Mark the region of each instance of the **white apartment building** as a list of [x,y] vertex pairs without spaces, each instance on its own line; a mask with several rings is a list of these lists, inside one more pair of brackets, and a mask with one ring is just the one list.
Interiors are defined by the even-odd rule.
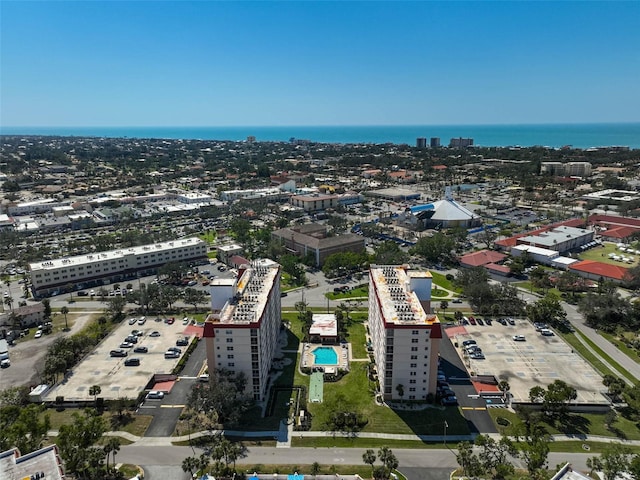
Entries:
[[203,334],[206,344],[208,370],[224,369],[237,373],[244,372],[247,382],[245,392],[260,402],[266,398],[267,392],[269,373],[278,342],[281,320],[280,265],[267,259],[253,261],[248,267],[240,269],[237,279],[214,279],[210,285],[211,304],[212,312],[206,320]]
[[432,277],[428,271],[411,271],[408,266],[371,265],[370,270],[369,327],[381,392],[386,400],[426,400],[429,393],[436,394],[438,361],[442,331],[438,317],[430,312]]
[[118,282],[141,275],[147,275],[155,272],[157,268],[170,262],[180,263],[192,260],[205,259],[207,252],[207,245],[203,240],[193,237],[160,243],[70,257],[33,263],[29,265],[30,274],[34,297],[45,296],[64,289],[69,285],[75,285],[82,284],[84,288],[105,283]]

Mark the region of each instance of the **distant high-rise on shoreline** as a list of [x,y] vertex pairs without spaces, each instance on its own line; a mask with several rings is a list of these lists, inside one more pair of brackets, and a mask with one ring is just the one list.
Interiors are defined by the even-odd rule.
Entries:
[[464,148],[466,147],[473,146],[474,142],[473,138],[464,138],[460,137],[458,138],[451,138],[450,140],[449,147],[454,148]]

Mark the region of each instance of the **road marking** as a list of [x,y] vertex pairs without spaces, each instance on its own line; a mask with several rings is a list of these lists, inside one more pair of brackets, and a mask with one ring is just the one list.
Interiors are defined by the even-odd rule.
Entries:
[[167,405],[161,405],[160,408],[183,408],[186,406],[184,405],[169,404]]
[[462,410],[477,410],[481,411],[486,410],[486,407],[461,407]]

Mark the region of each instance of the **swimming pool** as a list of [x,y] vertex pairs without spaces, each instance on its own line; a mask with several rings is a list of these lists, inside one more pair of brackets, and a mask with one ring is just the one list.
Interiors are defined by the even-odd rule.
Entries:
[[319,347],[312,351],[315,358],[314,364],[318,365],[338,365],[338,356],[334,348],[330,347]]

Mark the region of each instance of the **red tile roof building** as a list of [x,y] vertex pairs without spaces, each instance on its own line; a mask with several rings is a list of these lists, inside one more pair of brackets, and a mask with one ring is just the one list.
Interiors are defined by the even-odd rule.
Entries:
[[569,265],[569,270],[574,271],[579,275],[589,279],[598,280],[601,278],[619,283],[623,281],[627,278],[629,269],[619,266],[601,262],[589,260],[586,260]]
[[507,256],[504,254],[496,251],[486,250],[483,250],[475,252],[460,257],[460,262],[462,266],[469,267],[484,266],[493,263],[498,263],[504,260]]

